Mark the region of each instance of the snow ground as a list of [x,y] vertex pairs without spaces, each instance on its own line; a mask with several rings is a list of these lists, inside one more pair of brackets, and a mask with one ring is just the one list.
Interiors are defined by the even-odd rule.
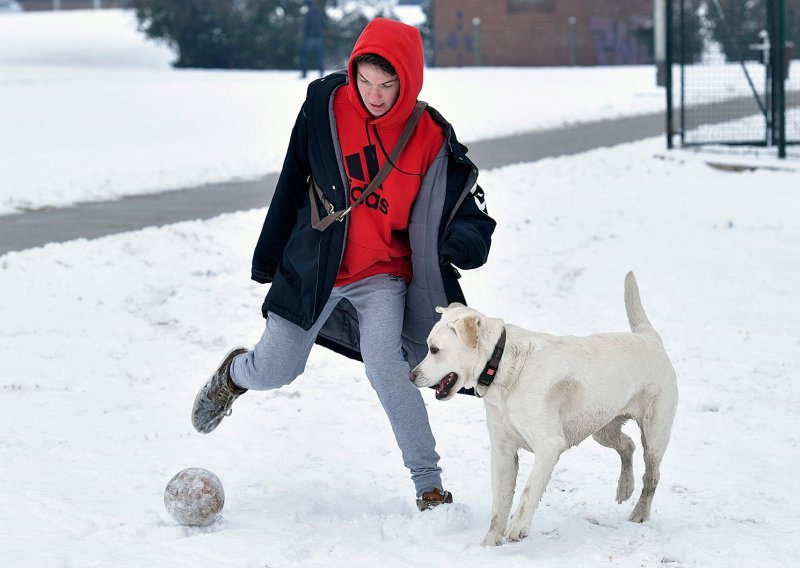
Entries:
[[[193,432],[188,417],[194,394],[229,346],[257,341],[261,325],[259,310],[264,288],[248,280],[249,255],[265,211],[256,210],[87,241],[51,245],[0,257],[0,278],[7,302],[0,307],[2,428],[0,484],[13,488],[0,519],[0,542],[13,566],[186,566],[219,562],[232,566],[452,566],[677,566],[789,566],[794,564],[800,499],[792,487],[800,466],[797,430],[800,318],[796,171],[725,172],[663,151],[660,139],[483,173],[491,213],[500,220],[490,262],[462,279],[472,306],[523,326],[565,335],[626,329],[621,287],[626,270],[636,270],[646,311],[661,334],[678,372],[681,399],[651,522],[638,526],[625,521],[633,503],[613,503],[619,458],[590,440],[562,456],[526,542],[488,550],[477,545],[488,525],[490,506],[488,440],[481,401],[464,395],[443,404],[424,392],[448,484],[458,503],[423,515],[413,507],[413,491],[376,399],[357,364],[316,348],[304,375],[289,387],[269,393],[247,393],[216,432],[206,437]],[[224,520],[206,530],[178,527],[166,514],[160,499],[173,473],[191,465],[216,471],[226,486]],[[521,484],[533,460],[523,453]],[[642,471],[641,455],[636,456],[637,484]]]
[[[638,526],[625,521],[634,503],[614,503],[618,456],[590,440],[563,455],[525,541],[490,549],[478,545],[490,522],[489,445],[481,401],[463,395],[443,404],[424,391],[453,506],[421,514],[413,506],[413,491],[383,414],[359,364],[315,348],[304,375],[288,387],[269,393],[247,393],[213,435],[195,434],[188,417],[194,394],[230,346],[255,343],[261,332],[260,304],[266,288],[249,281],[250,254],[264,215],[261,209],[86,241],[80,240],[0,255],[0,432],[0,485],[7,488],[0,517],[0,558],[12,567],[350,566],[554,566],[787,567],[796,565],[800,499],[793,485],[800,472],[796,410],[800,401],[800,233],[797,165],[748,156],[748,164],[770,166],[736,172],[707,167],[705,154],[664,150],[662,138],[482,172],[490,212],[499,222],[489,263],[461,278],[469,302],[486,313],[529,328],[565,335],[626,329],[622,292],[625,272],[636,271],[646,311],[663,338],[679,376],[680,403],[650,522]],[[21,116],[43,114],[56,141],[104,156],[100,162],[65,158],[48,166],[73,185],[60,193],[42,163],[26,162],[0,172],[1,180],[35,179],[25,192],[5,191],[3,203],[57,204],[86,195],[112,196],[102,180],[126,178],[128,159],[153,166],[130,191],[151,191],[178,179],[164,164],[180,164],[187,178],[204,179],[211,152],[197,143],[197,161],[178,159],[191,136],[180,138],[180,121],[214,109],[207,101],[230,94],[231,83],[289,84],[290,75],[198,73],[115,65],[106,70],[15,64],[0,71],[2,125],[23,134]],[[223,520],[207,529],[185,529],[169,518],[161,502],[165,485],[176,472],[191,465],[209,468],[220,476],[227,492]],[[133,92],[126,109],[172,100],[161,118],[173,120],[175,136],[161,143],[134,129],[136,121],[97,98],[82,107],[47,110],[48,98],[79,99],[96,89],[101,94]],[[233,111],[198,133],[240,147],[230,151],[229,173],[251,175],[244,159],[253,143],[286,144],[281,128],[235,133]],[[490,131],[497,116],[480,111],[479,97],[465,92],[447,111],[459,130]],[[111,158],[98,138],[98,121],[150,158]],[[550,70],[548,88],[558,94],[583,81],[569,70]],[[474,85],[511,70],[441,70]],[[568,99],[530,122],[577,120]],[[27,159],[37,139],[30,135],[16,151],[4,146],[0,155]],[[126,59],[134,62],[162,57],[136,41]],[[601,118],[608,110],[586,101],[585,116]],[[534,459],[522,453],[520,487]],[[634,460],[638,492],[643,468],[639,451]],[[10,28],[5,16],[0,19],[0,47]],[[19,85],[35,85],[27,93],[6,97]],[[638,441],[635,427],[625,428]]]

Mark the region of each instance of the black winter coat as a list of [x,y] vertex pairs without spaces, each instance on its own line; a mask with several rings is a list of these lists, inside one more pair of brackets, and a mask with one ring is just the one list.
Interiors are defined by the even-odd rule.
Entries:
[[[273,312],[305,329],[313,325],[330,295],[342,256],[349,222],[336,222],[322,233],[311,227],[311,205],[307,191],[309,175],[313,177],[337,210],[344,209],[349,201],[346,194],[348,190],[333,118],[333,93],[348,81],[345,72],[337,72],[311,83],[294,127],[281,173],[253,256],[252,278],[261,283],[272,283],[262,307],[264,317]],[[423,179],[411,213],[409,236],[412,252],[413,278],[407,293],[403,335],[403,344],[409,364],[414,367],[425,356],[427,335],[439,316],[433,308],[455,302],[466,303],[457,280],[460,276],[454,265],[464,269],[474,268],[486,263],[495,222],[486,212],[482,190],[477,184],[478,171],[466,155],[467,148],[458,142],[451,125],[436,111],[429,106],[427,110],[444,131],[445,143]],[[352,305],[343,300],[319,332],[317,343],[360,361],[358,320]]]

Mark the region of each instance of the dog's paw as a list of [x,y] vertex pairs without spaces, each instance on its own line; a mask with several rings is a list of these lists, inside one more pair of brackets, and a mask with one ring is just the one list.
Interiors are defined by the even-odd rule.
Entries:
[[632,472],[623,472],[620,477],[618,483],[616,499],[616,502],[621,504],[632,496],[635,484]]
[[502,544],[502,537],[501,532],[489,531],[483,540],[481,544],[484,546],[498,546]]
[[648,520],[650,516],[649,507],[642,503],[642,499],[641,499],[636,505],[628,520],[635,523],[642,523]]
[[506,533],[506,539],[510,542],[516,542],[522,540],[528,536],[528,527],[517,526],[516,523],[512,523],[510,528]]

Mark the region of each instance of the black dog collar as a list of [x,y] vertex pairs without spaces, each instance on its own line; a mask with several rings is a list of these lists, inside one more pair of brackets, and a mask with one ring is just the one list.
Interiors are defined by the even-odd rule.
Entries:
[[491,357],[485,367],[478,379],[478,383],[488,388],[494,379],[502,356],[504,351],[506,340],[506,330],[504,326],[502,331]]

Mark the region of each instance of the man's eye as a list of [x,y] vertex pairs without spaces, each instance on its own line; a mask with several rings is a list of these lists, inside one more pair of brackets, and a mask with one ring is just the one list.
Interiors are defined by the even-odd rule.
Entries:
[[440,350],[436,347],[430,347],[430,353],[433,354],[437,354],[439,351]]

